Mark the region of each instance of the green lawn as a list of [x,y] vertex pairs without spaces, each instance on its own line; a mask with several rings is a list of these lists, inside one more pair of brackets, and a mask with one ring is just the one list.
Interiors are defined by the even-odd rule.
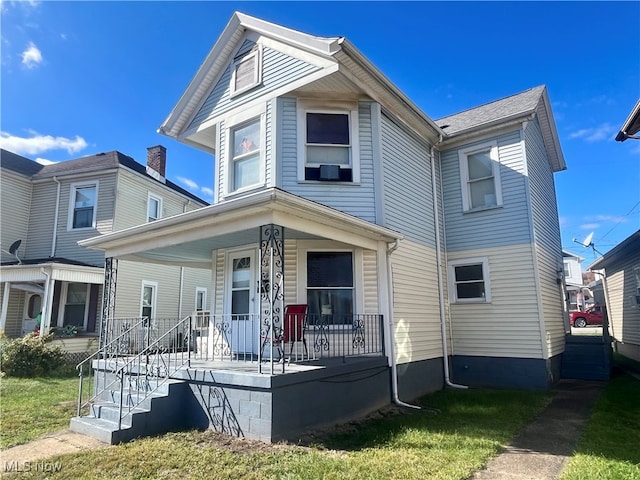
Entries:
[[[584,431],[576,450],[562,476],[562,480],[640,480],[640,380],[618,372],[611,380],[595,406],[589,422]],[[628,359],[617,357],[616,363],[640,373],[640,364]]]
[[[421,400],[425,405],[439,409],[441,413],[436,415],[425,410],[378,416],[365,422],[351,424],[329,438],[316,438],[310,446],[270,445],[220,436],[212,432],[183,432],[148,438],[102,450],[60,456],[47,461],[61,461],[62,470],[47,477],[58,479],[149,479],[156,478],[171,479],[202,478],[204,472],[216,479],[366,479],[465,479],[484,464],[548,403],[550,396],[544,393],[478,390],[460,391],[441,391]],[[42,472],[21,473],[20,478],[37,478]]]
[[25,443],[44,434],[69,427],[70,418],[75,415],[78,386],[78,377],[58,378],[17,378],[5,377],[0,380],[0,448],[4,449],[13,446]]

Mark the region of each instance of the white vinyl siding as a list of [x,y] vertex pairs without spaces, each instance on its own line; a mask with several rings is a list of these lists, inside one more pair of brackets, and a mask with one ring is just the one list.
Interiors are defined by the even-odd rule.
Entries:
[[405,239],[391,256],[393,281],[393,314],[397,362],[403,363],[443,357],[438,296],[438,285],[435,250]]
[[373,170],[373,151],[371,127],[371,104],[367,102],[360,102],[358,106],[359,143],[360,177],[360,183],[336,182],[298,182],[298,136],[296,99],[288,98],[279,99],[279,124],[281,128],[280,136],[278,137],[282,177],[282,188],[289,192],[372,222],[376,220],[375,201],[375,190]]
[[[11,289],[9,297],[7,314],[4,333],[10,338],[15,338],[21,336],[22,326],[22,321],[24,317],[25,291]],[[4,293],[4,283],[0,283],[0,304],[1,306]]]
[[[96,214],[96,228],[68,230],[70,195],[72,191],[72,184],[78,184],[78,179],[71,180],[63,177],[59,178],[61,184],[58,215],[55,257],[67,258],[93,265],[100,266],[104,264],[104,252],[89,249],[79,246],[77,242],[84,239],[111,232],[113,223],[115,194],[115,171],[104,174],[97,174],[81,181],[83,184],[94,183],[99,183]],[[32,202],[29,218],[29,236],[26,248],[26,254],[31,258],[47,258],[51,256],[57,189],[56,183],[51,179],[34,182]]]
[[[117,296],[115,317],[139,317],[141,313],[142,287],[144,282],[156,285],[156,299],[154,316],[165,318],[178,318],[180,273],[177,267],[126,261],[120,260],[118,264],[116,296]],[[191,296],[191,303],[194,297]]]
[[[609,304],[608,309],[608,315],[613,336],[618,342],[635,345],[635,355],[640,353],[640,315],[640,307],[635,304],[635,296],[637,292],[635,269],[640,268],[640,252],[630,252],[622,262],[607,267],[605,271]],[[596,274],[596,278],[601,277]]]
[[[30,181],[26,178],[3,169],[0,176],[0,223],[2,227],[0,230],[0,242],[2,249],[8,251],[11,244],[18,240],[23,240],[19,250],[19,256],[25,251],[27,244],[27,237],[29,221],[29,214],[31,203],[32,185]],[[15,257],[2,250],[1,255],[2,261],[15,261]]]
[[563,267],[561,239],[553,173],[545,151],[541,133],[537,121],[527,123],[524,134],[531,205],[531,213],[539,286],[539,294],[542,318],[541,327],[543,335],[546,339],[549,358],[564,352],[565,333],[564,314],[564,292],[558,282],[559,272]]
[[114,230],[120,230],[148,222],[148,200],[150,196],[162,199],[161,218],[167,217],[182,213],[186,210],[190,211],[203,206],[184,196],[170,191],[157,181],[150,179],[128,169],[120,168],[118,175],[116,204],[116,214]]
[[534,260],[531,246],[526,244],[457,252],[448,254],[449,261],[483,257],[488,259],[492,295],[490,303],[459,303],[450,305],[450,313],[453,347],[452,354],[459,355],[528,358],[543,358],[537,293],[532,277]]

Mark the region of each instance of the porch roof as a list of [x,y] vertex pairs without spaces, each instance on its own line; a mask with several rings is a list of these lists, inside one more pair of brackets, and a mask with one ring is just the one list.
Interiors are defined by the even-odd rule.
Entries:
[[403,237],[397,232],[276,188],[271,188],[199,209],[109,234],[80,241],[81,246],[105,251],[105,256],[137,261],[207,268],[211,267],[211,252],[216,249],[259,243],[259,226],[275,224],[285,227],[285,238],[304,239],[329,239],[351,245],[374,250],[378,248],[378,242],[395,242]]
[[0,282],[45,282],[48,274],[54,280],[81,283],[102,284],[104,281],[104,269],[101,267],[64,263],[53,261],[45,261],[38,263],[3,265],[0,271]]

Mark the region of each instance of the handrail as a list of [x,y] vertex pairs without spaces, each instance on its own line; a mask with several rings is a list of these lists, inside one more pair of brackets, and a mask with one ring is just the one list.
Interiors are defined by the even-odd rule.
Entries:
[[[120,378],[119,418],[118,425],[118,429],[121,429],[122,420],[128,415],[137,407],[154,393],[177,371],[184,366],[190,366],[191,354],[191,348],[192,316],[190,315],[180,321],[137,354],[138,355],[122,366],[119,370],[115,372],[116,378]],[[166,363],[162,357],[168,353],[159,347],[164,339],[171,338],[172,333],[178,332],[180,327],[184,325],[186,321],[188,324],[186,341],[187,347],[187,358],[185,362],[183,354],[182,364],[176,361],[173,369],[170,368],[171,362],[171,352],[169,352]],[[124,391],[124,380],[125,374],[128,374],[129,388],[131,388],[132,382],[133,366],[138,363],[136,388],[137,402],[134,404],[127,402],[127,411],[123,415]],[[162,361],[166,368],[161,377],[160,372],[160,366],[156,367],[156,375],[153,374],[153,368],[149,371],[149,354],[156,356],[158,361]],[[144,377],[145,395],[140,399],[139,379],[142,368],[140,361],[145,356],[144,371]],[[155,388],[151,389],[145,388],[149,385],[148,381],[149,377],[158,379],[162,377],[162,381],[157,381]]]
[[[90,403],[100,394],[104,392],[107,388],[104,388],[98,392],[94,392],[94,395],[85,402],[82,402],[84,374],[83,376],[84,365],[88,362],[92,361],[95,357],[101,353],[104,353],[105,358],[114,345],[121,343],[123,338],[135,331],[146,322],[148,322],[148,318],[144,317],[110,341],[76,365],[76,369],[79,373],[78,403],[77,408],[77,415],[80,416],[82,408]],[[89,367],[89,376],[91,376],[92,369]]]

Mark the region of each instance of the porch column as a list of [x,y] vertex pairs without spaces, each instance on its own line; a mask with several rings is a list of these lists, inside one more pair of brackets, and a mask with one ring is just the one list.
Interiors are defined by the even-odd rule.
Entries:
[[8,304],[10,292],[10,288],[11,284],[10,282],[5,282],[4,285],[2,308],[0,315],[0,332],[5,332],[6,321],[8,309]]
[[259,269],[260,281],[260,334],[261,338],[271,339],[278,335],[282,328],[282,317],[284,309],[284,227],[272,224],[260,226],[260,265]]
[[108,257],[105,260],[105,273],[103,291],[103,303],[99,336],[99,345],[101,349],[105,345],[107,336],[106,334],[109,320],[114,318],[115,312],[116,285],[117,281],[117,276],[118,258]]
[[43,269],[40,271],[46,276],[45,282],[42,306],[39,334],[42,337],[50,332],[53,307],[54,288],[55,280],[52,279],[52,273],[50,269],[48,273]]

